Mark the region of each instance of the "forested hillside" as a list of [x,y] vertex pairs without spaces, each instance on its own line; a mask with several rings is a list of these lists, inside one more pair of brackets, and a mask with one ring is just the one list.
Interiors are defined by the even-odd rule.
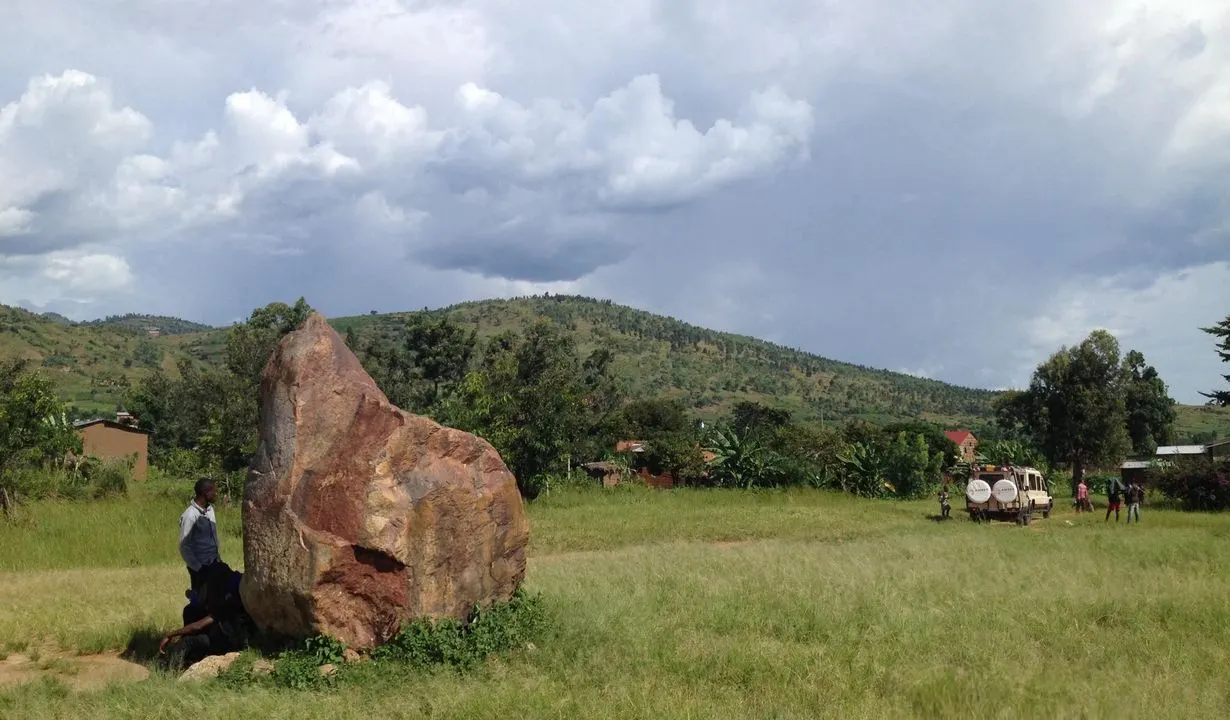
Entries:
[[[684,399],[702,417],[717,417],[741,400],[753,400],[788,409],[801,419],[832,420],[859,417],[875,421],[923,417],[946,423],[980,423],[988,418],[992,391],[964,388],[902,374],[852,365],[748,337],[705,329],[677,320],[604,301],[571,296],[549,296],[500,301],[471,302],[435,311],[478,329],[480,340],[507,329],[522,330],[536,317],[546,316],[573,334],[582,353],[604,346],[616,352],[616,366],[632,397],[668,397]],[[405,318],[405,313],[335,319],[338,329],[375,329],[385,334],[396,334]]]
[[[537,317],[547,317],[570,332],[583,353],[602,346],[615,352],[615,366],[630,398],[662,397],[683,399],[702,419],[723,416],[740,400],[756,401],[791,411],[798,419],[831,422],[862,418],[878,422],[919,417],[943,425],[988,429],[991,403],[996,393],[846,363],[740,335],[719,332],[605,301],[569,295],[469,302],[433,311],[477,330],[480,342],[505,330],[524,330]],[[157,366],[175,375],[178,362],[208,365],[220,362],[227,332],[176,318],[132,314],[79,324],[0,305],[0,357],[24,357],[48,370],[64,398],[85,414],[110,411],[122,403],[129,387]],[[1230,435],[1230,410],[1180,405],[1177,427],[1181,440]],[[350,329],[390,336],[398,334],[410,312],[337,318],[331,321],[343,333]],[[150,337],[149,328],[158,328],[160,337]]]

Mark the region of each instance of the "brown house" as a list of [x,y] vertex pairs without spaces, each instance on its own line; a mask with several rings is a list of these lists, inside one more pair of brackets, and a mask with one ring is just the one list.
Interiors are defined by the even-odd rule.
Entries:
[[944,435],[958,446],[960,459],[968,463],[973,463],[976,459],[976,455],[978,442],[973,433],[967,430],[951,430],[945,431]]
[[148,468],[148,431],[138,428],[133,424],[103,419],[94,419],[80,422],[74,424],[77,435],[81,438],[83,455],[97,457],[104,460],[121,459],[135,455],[135,463],[133,469],[133,480],[143,481],[147,478]]

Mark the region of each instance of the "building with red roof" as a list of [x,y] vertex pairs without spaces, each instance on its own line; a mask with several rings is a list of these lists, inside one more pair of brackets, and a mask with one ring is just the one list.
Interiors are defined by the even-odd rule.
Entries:
[[959,457],[966,462],[974,462],[976,458],[976,453],[978,441],[974,434],[968,430],[949,430],[944,433],[946,437],[959,447]]

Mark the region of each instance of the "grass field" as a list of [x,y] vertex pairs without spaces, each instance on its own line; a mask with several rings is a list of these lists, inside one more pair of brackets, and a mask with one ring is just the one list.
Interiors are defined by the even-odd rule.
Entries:
[[[894,717],[1223,717],[1230,704],[1230,552],[1230,516],[1196,515],[1146,507],[1142,526],[1122,526],[1063,510],[1029,527],[933,521],[931,503],[875,502],[816,492],[564,491],[530,506],[533,539],[527,585],[544,596],[552,630],[531,648],[493,660],[476,672],[388,670],[319,694],[207,684],[186,686],[164,676],[87,692],[72,691],[52,673],[38,683],[0,688],[0,718],[206,716],[211,718],[592,717],[631,718]],[[175,520],[187,498],[163,488],[137,488],[130,499],[92,504],[44,504],[29,508],[21,522],[0,529],[0,654],[55,644],[64,650],[87,652],[121,648],[137,630],[175,626],[187,577],[174,551]],[[222,508],[225,558],[241,559],[237,509]]]

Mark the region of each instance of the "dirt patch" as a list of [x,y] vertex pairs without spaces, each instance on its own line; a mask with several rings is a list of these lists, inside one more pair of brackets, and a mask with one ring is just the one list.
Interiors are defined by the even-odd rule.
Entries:
[[77,656],[40,652],[27,654],[19,653],[10,655],[0,661],[0,687],[4,687],[37,681],[44,678],[55,678],[74,690],[94,690],[103,688],[112,683],[138,682],[149,677],[149,671],[145,666],[123,659],[117,654],[104,654]]

